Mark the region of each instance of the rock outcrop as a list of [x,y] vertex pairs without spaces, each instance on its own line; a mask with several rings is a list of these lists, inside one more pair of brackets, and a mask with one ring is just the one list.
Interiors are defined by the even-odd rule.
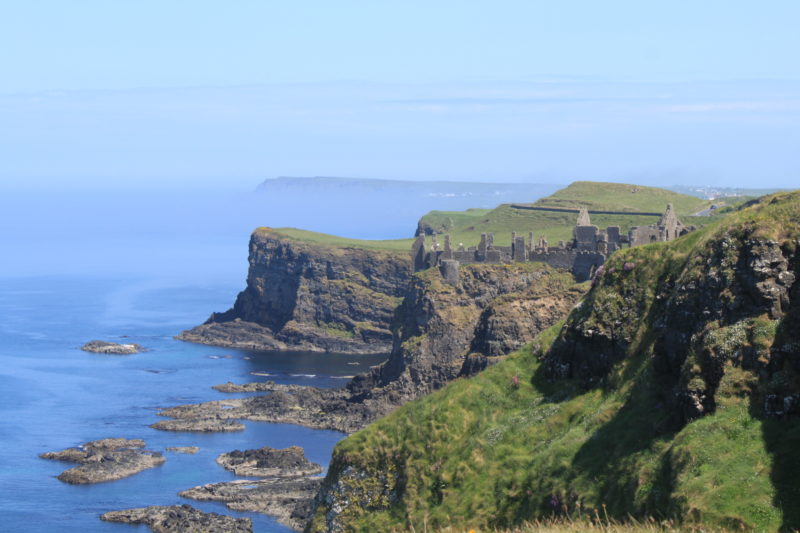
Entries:
[[61,481],[72,484],[87,484],[111,481],[130,476],[142,471],[162,464],[166,461],[161,453],[144,450],[145,442],[140,439],[111,438],[88,442],[76,448],[71,448],[57,452],[48,452],[39,455],[43,458],[47,459],[80,463],[80,465],[65,471],[56,477]]
[[239,476],[265,477],[269,479],[255,480],[239,480],[202,485],[181,492],[180,496],[197,500],[221,501],[232,510],[258,512],[275,517],[282,523],[296,530],[301,530],[310,516],[313,499],[317,492],[322,478],[309,476],[322,472],[322,466],[309,462],[301,447],[293,446],[285,449],[275,449],[268,447],[250,450],[236,450],[222,454],[217,459],[217,463]]
[[203,485],[178,493],[183,497],[201,501],[221,501],[229,508],[236,511],[258,512],[275,517],[280,522],[296,530],[302,530],[311,515],[313,499],[319,489],[322,478],[316,477],[296,477],[292,478],[275,478],[256,480],[241,480]]
[[[176,419],[163,420],[150,425],[151,428],[166,431],[207,433],[210,432],[221,432],[244,431],[245,425],[233,419],[243,417],[232,417],[225,414],[208,411],[196,412],[195,416],[183,417],[176,417]],[[229,405],[224,403],[218,407],[225,413]],[[161,414],[165,414],[171,410],[165,410]]]
[[320,473],[324,470],[320,465],[311,462],[305,457],[303,449],[297,446],[292,446],[285,449],[276,449],[269,447],[247,450],[236,450],[222,454],[216,459],[217,463],[238,476],[269,477],[293,477],[306,476]]
[[[663,403],[671,407],[679,424],[714,411],[717,403],[716,395],[731,369],[741,369],[753,376],[750,383],[741,385],[762,405],[765,413],[780,415],[800,413],[800,389],[793,378],[794,368],[800,366],[800,352],[790,333],[800,314],[800,257],[798,241],[780,229],[780,222],[759,219],[760,212],[773,210],[772,203],[796,204],[790,195],[760,202],[736,215],[687,254],[681,249],[667,249],[658,259],[637,260],[638,253],[633,250],[607,264],[595,279],[596,287],[581,307],[573,313],[546,358],[546,368],[551,378],[575,378],[588,388],[603,381],[616,363],[643,349],[652,350],[662,389]],[[648,327],[646,346],[642,345],[642,327]]]
[[247,286],[238,296],[233,308],[223,313],[214,313],[205,324],[184,332],[176,338],[187,341],[246,349],[327,351],[341,353],[373,353],[388,352],[391,348],[391,323],[394,310],[402,296],[410,275],[410,259],[406,253],[333,245],[309,243],[289,238],[268,228],[260,228],[253,233],[250,241]]
[[357,376],[346,387],[355,399],[374,400],[385,396],[396,406],[440,388],[457,377],[472,374],[533,339],[537,334],[565,317],[588,287],[575,282],[572,276],[538,263],[506,265],[465,265],[456,284],[444,283],[436,268],[421,272],[413,277],[394,324],[394,341],[392,353],[386,362],[372,369],[370,373]]
[[154,533],[252,533],[252,521],[248,518],[235,518],[215,513],[206,513],[185,504],[178,506],[155,506],[108,512],[100,516],[102,521],[147,525]]
[[135,354],[143,350],[140,345],[133,343],[127,343],[123,344],[98,340],[93,340],[81,346],[81,350],[94,353],[121,355],[126,355]]

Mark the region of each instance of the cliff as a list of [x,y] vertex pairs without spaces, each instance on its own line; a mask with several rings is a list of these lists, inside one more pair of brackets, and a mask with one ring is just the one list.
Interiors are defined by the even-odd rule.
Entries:
[[388,352],[392,347],[391,321],[410,277],[410,262],[407,252],[381,248],[373,243],[370,247],[359,246],[359,242],[329,237],[325,243],[302,240],[288,231],[259,228],[251,236],[249,247],[249,268],[246,287],[238,296],[233,308],[223,313],[214,313],[204,324],[182,333],[176,338],[193,342],[249,349],[327,351],[345,353],[371,353]]
[[227,420],[243,419],[296,424],[319,429],[333,429],[348,433],[357,431],[406,403],[440,388],[456,378],[478,372],[533,338],[541,331],[563,318],[588,287],[586,283],[576,284],[572,276],[541,264],[529,263],[512,265],[471,265],[464,268],[457,284],[445,284],[437,268],[414,274],[408,283],[402,303],[396,310],[392,328],[393,339],[391,352],[387,361],[352,380],[342,389],[323,389],[265,382],[236,385],[231,383],[219,386],[219,390],[227,392],[267,392],[267,395],[181,406],[165,410],[161,414],[177,419],[158,422],[160,429],[182,428]]
[[[309,531],[326,531],[505,527],[533,519],[563,516],[651,517],[739,530],[782,531],[800,528],[796,480],[800,472],[800,411],[800,246],[800,192],[766,197],[699,231],[669,243],[660,243],[617,252],[596,276],[591,290],[564,322],[539,334],[532,343],[470,379],[460,379],[427,396],[408,404],[337,445]],[[422,298],[418,312],[423,318],[436,305]],[[420,345],[436,346],[438,339],[410,335]],[[403,330],[418,331],[412,320]],[[409,344],[409,358],[419,353]],[[388,362],[382,373],[391,375]]]
[[347,387],[354,397],[367,400],[383,397],[398,405],[437,390],[453,379],[475,373],[533,339],[540,332],[564,317],[586,289],[586,284],[576,284],[572,276],[537,262],[507,265],[469,265],[462,268],[458,282],[451,284],[445,283],[438,269],[431,269],[415,274],[411,280],[402,303],[397,310],[393,329],[394,341],[389,359],[369,373],[357,376]]

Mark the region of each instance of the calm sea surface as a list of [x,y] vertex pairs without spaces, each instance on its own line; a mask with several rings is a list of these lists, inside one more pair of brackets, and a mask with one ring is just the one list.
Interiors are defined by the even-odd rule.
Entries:
[[[241,382],[264,380],[327,387],[342,386],[349,376],[381,361],[383,356],[355,356],[302,353],[263,353],[195,345],[174,340],[172,336],[205,320],[210,312],[227,309],[244,284],[234,279],[229,286],[194,284],[177,279],[141,278],[100,279],[74,276],[62,277],[0,278],[0,450],[0,528],[4,531],[140,531],[148,528],[101,522],[97,516],[106,511],[140,506],[188,503],[203,510],[253,518],[256,532],[291,531],[264,515],[231,512],[222,503],[189,501],[176,495],[179,491],[201,484],[234,479],[233,475],[214,463],[219,453],[240,449],[301,445],[310,459],[327,467],[333,445],[345,435],[337,432],[313,430],[291,425],[247,422],[244,432],[208,434],[161,432],[147,427],[158,419],[157,410],[162,407],[246,395],[228,395],[212,390],[210,386],[228,381]],[[67,485],[54,477],[72,464],[40,459],[38,454],[108,437],[145,438],[149,449],[163,451],[166,446],[200,446],[196,456],[164,452],[167,460],[163,465],[122,480],[85,486]],[[96,355],[78,350],[83,343],[94,338],[143,344],[149,351],[129,356]]]

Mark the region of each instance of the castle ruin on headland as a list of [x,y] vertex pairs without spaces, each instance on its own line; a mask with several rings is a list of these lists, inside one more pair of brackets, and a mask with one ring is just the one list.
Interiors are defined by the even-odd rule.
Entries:
[[657,224],[630,228],[628,235],[622,235],[619,226],[610,226],[602,230],[591,224],[589,212],[584,208],[580,209],[571,242],[559,241],[558,246],[550,246],[543,234],[535,241],[533,232],[528,232],[528,239],[512,231],[511,246],[495,246],[493,233],[483,233],[477,246],[453,248],[449,234],[444,236],[444,242],[441,246],[434,233],[430,246],[426,245],[425,234],[420,234],[413,243],[411,253],[415,272],[437,266],[447,282],[454,282],[458,280],[460,264],[478,263],[503,264],[519,262],[542,262],[554,267],[570,271],[580,280],[589,279],[597,268],[602,265],[610,254],[625,246],[637,246],[654,242],[665,242],[670,241],[695,229],[682,225],[670,203]]

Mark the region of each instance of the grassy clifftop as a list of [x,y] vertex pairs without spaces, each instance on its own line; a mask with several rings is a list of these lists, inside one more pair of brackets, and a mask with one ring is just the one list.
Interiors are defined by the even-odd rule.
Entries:
[[[524,234],[532,230],[538,238],[543,233],[552,245],[559,240],[570,241],[576,218],[575,213],[538,211],[515,208],[513,204],[504,204],[494,209],[473,209],[459,212],[433,211],[422,218],[420,224],[437,232],[450,233],[455,243],[463,243],[468,246],[477,244],[481,233],[494,231],[496,244],[509,245],[512,230]],[[692,217],[688,216],[709,206],[713,202],[663,189],[623,184],[595,182],[575,182],[550,196],[527,205],[563,209],[577,209],[585,206],[588,210],[662,213],[668,203],[672,203],[685,224],[704,224],[709,221],[708,217]],[[654,224],[659,217],[630,214],[620,215],[592,215],[592,223],[602,228],[612,225],[619,225],[624,233],[632,226]]]
[[293,228],[278,228],[260,227],[255,230],[256,233],[264,235],[272,235],[296,242],[339,248],[352,248],[408,254],[414,239],[376,240],[370,240],[354,239]]
[[311,529],[380,530],[399,529],[508,527],[532,519],[603,514],[618,518],[651,516],[738,530],[785,531],[800,528],[799,486],[800,448],[800,285],[793,283],[800,274],[800,192],[766,198],[682,239],[625,250],[611,257],[592,290],[565,322],[541,333],[532,344],[473,378],[459,380],[431,395],[411,403],[338,444]]
[[[495,232],[495,242],[499,245],[509,245],[512,230],[521,233],[532,231],[538,236],[544,233],[552,245],[558,241],[571,239],[576,216],[572,213],[534,211],[515,208],[510,204],[504,204],[492,209],[468,209],[464,211],[433,211],[422,217],[420,223],[436,230],[450,233],[455,244],[462,243],[468,246],[477,244],[482,232]],[[572,209],[582,207],[602,211],[663,212],[668,202],[672,203],[686,224],[704,224],[709,221],[708,217],[690,217],[686,216],[708,206],[711,202],[694,197],[662,189],[632,185],[594,182],[576,182],[550,196],[528,205]],[[365,240],[342,237],[294,228],[258,228],[256,232],[267,232],[293,241],[331,247],[365,249],[390,252],[407,253],[410,249],[413,239],[377,240]],[[657,221],[657,216],[625,215],[592,215],[592,222],[600,227],[611,225],[620,225],[624,231],[633,226],[651,224]]]

